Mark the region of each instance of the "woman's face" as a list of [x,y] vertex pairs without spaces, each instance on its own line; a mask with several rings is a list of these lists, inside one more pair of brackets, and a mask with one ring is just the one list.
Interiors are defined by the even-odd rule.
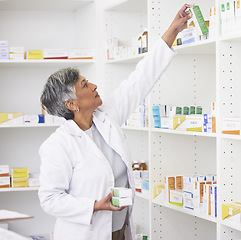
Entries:
[[78,81],[76,82],[75,86],[77,102],[78,106],[80,111],[90,111],[88,110],[94,111],[97,107],[102,105],[102,101],[97,91],[96,92],[97,87],[96,85],[89,82],[82,76],[80,76]]

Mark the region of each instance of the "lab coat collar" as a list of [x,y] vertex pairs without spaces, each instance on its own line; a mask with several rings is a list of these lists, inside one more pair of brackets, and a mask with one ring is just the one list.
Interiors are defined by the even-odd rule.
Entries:
[[[110,122],[106,116],[106,114],[97,109],[93,114],[93,122],[95,123],[96,127],[107,143],[109,143],[110,127]],[[69,120],[65,122],[65,127],[66,127],[68,132],[73,135],[82,137],[86,134],[85,133],[74,121],[75,120]]]

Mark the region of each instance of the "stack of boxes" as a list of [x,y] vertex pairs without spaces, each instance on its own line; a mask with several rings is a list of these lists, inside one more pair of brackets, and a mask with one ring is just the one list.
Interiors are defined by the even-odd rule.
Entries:
[[143,103],[139,106],[138,107],[125,122],[125,126],[136,127],[147,127],[149,126],[148,119],[148,107],[147,107],[145,99],[141,102]]
[[28,168],[14,168],[12,169],[11,170],[11,185],[13,188],[22,187],[27,187],[29,186],[28,179],[29,175],[28,177]]
[[25,56],[25,52],[23,47],[10,47],[9,50],[9,59],[12,60],[24,60]]
[[10,182],[9,167],[8,165],[0,165],[0,188],[9,188],[10,186]]
[[127,206],[132,205],[132,189],[127,188],[115,187],[116,188],[111,188],[111,192],[112,190],[114,193],[112,199],[111,198],[112,205],[119,207]]
[[215,102],[211,102],[211,114],[203,114],[203,108],[200,106],[191,105],[193,106],[186,106],[180,107],[182,106],[159,105],[152,105],[153,118],[154,122],[153,124],[155,128],[169,129],[183,131],[209,132],[216,132],[216,117]]
[[11,171],[11,177],[10,174],[10,169],[8,165],[0,165],[0,188],[6,188],[13,187],[11,188],[26,187],[38,187],[40,186],[39,177],[39,173],[28,173],[28,168],[12,168]]
[[3,40],[1,41],[0,42],[0,60],[3,59],[9,59],[9,52],[8,45],[8,41]]
[[174,205],[185,208],[193,210],[206,215],[210,215],[217,218],[217,192],[216,175],[208,174],[209,175],[187,176],[183,175],[175,176],[171,176],[165,177],[165,193],[166,195],[164,200]]

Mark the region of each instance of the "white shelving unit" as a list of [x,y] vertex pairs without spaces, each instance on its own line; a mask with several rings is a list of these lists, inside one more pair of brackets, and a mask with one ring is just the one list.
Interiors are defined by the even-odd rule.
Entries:
[[[153,240],[162,239],[174,240],[189,239],[228,240],[241,239],[241,225],[221,220],[221,203],[231,201],[241,201],[241,194],[239,190],[241,165],[239,160],[241,155],[240,136],[221,134],[221,121],[223,116],[240,117],[240,96],[241,86],[239,79],[240,73],[239,56],[241,52],[241,33],[224,36],[220,34],[219,7],[221,1],[217,0],[207,1],[207,0],[194,2],[201,7],[204,17],[208,18],[210,7],[216,6],[216,38],[181,46],[173,47],[177,54],[168,68],[149,95],[149,122],[151,123],[151,106],[157,104],[188,105],[194,104],[203,106],[205,113],[210,113],[210,105],[213,100],[217,103],[217,133],[185,132],[153,128],[151,124],[149,128],[123,127],[123,131],[129,138],[130,147],[133,154],[133,159],[147,159],[150,173],[150,190],[153,185],[163,184],[165,176],[181,174],[197,174],[210,173],[217,174],[218,180],[218,217],[216,218],[188,210],[152,199],[151,192],[148,197],[136,193],[136,204],[134,208],[134,219],[137,226],[137,233],[147,233]],[[106,36],[103,38],[115,37],[119,38],[125,42],[129,41],[125,38],[137,36],[132,25],[128,25],[130,21],[126,17],[132,11],[132,21],[138,30],[143,22],[148,23],[149,47],[161,36],[170,24],[177,12],[186,1],[177,2],[173,0],[164,2],[155,0],[139,4],[131,0],[113,1],[103,0],[104,9]],[[141,60],[141,56],[131,63],[130,58],[106,61],[104,67],[103,76],[105,87],[110,93],[134,68],[137,61]],[[143,10],[142,6],[147,6],[147,11]],[[120,18],[124,27],[124,31],[120,23]],[[141,15],[142,19],[135,23]],[[149,222],[145,223],[148,217]],[[134,8],[132,4],[136,4]],[[131,31],[132,35],[128,35]]]
[[[25,50],[41,50],[45,48],[54,48],[69,49],[73,48],[96,49],[97,44],[96,17],[96,3],[92,0],[53,0],[49,1],[45,0],[38,0],[34,1],[28,0],[11,0],[9,1],[0,1],[0,16],[1,40],[7,40],[10,47],[15,47],[22,46]],[[54,72],[62,68],[72,67],[76,67],[80,69],[83,76],[87,75],[90,81],[97,82],[97,66],[98,52],[95,52],[94,59],[80,60],[24,60],[20,61],[10,60],[0,60],[0,112],[21,112],[24,114],[41,114],[40,95],[47,78]],[[23,125],[4,125],[0,126],[1,164],[8,165],[12,168],[17,167],[25,167],[29,168],[29,172],[39,172],[40,160],[38,152],[40,146],[43,142],[60,124],[27,124]],[[0,189],[1,208],[23,212],[35,218],[22,221],[14,221],[9,225],[10,229],[24,236],[37,235],[51,233],[54,227],[55,218],[47,214],[41,209],[37,193],[38,187],[31,187],[27,188],[18,188]]]

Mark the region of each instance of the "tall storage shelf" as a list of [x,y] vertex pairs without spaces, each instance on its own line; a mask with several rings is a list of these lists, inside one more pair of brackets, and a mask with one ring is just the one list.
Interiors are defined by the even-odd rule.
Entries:
[[[134,156],[139,156],[141,151],[146,151],[144,146],[140,150],[136,145],[132,144],[134,136],[139,140],[146,136],[148,141],[149,168],[150,174],[150,191],[154,185],[163,184],[165,176],[183,174],[201,174],[208,173],[217,174],[218,182],[218,217],[216,218],[193,211],[179,208],[152,198],[151,191],[148,197],[137,193],[136,199],[142,199],[149,202],[149,235],[153,240],[160,239],[209,239],[228,240],[241,238],[241,225],[222,220],[221,215],[221,206],[223,202],[240,201],[241,195],[238,186],[240,179],[239,170],[241,166],[239,161],[241,136],[221,134],[222,117],[240,117],[241,105],[239,94],[241,87],[239,79],[240,71],[239,62],[241,33],[226,36],[222,36],[220,30],[220,1],[216,0],[209,1],[205,0],[195,2],[201,9],[205,18],[209,18],[209,8],[216,6],[216,37],[186,45],[173,47],[177,53],[168,68],[149,95],[149,127],[144,129],[135,127],[122,127],[126,134],[131,136],[130,145]],[[198,105],[203,106],[203,113],[211,113],[211,102],[217,102],[217,133],[210,134],[159,129],[154,128],[151,110],[152,106],[157,104],[186,105]],[[186,2],[180,1],[177,7],[174,0],[162,2],[157,0],[147,1],[148,42],[150,48],[164,32],[170,24],[179,9]],[[108,89],[108,84],[104,87],[109,90],[117,86],[121,80],[128,76],[129,71],[134,69],[133,60],[137,62],[142,59],[134,58],[135,60],[126,59],[106,61],[104,74],[106,82],[119,77],[117,82]],[[105,0],[105,16],[120,16],[124,17],[131,7],[124,9],[125,6],[131,6],[135,1],[127,0],[109,1]],[[143,230],[140,219],[144,217],[143,221],[148,217],[140,207],[145,207],[136,200],[137,206],[134,216],[137,227],[137,234]],[[116,32],[119,28],[115,28],[119,23],[117,19],[107,17],[105,23],[107,34],[105,38],[118,36],[118,33],[113,34],[113,25]],[[122,21],[126,31],[132,27],[127,26],[128,20]],[[133,15],[133,24],[137,16]],[[129,67],[128,72],[122,70]]]
[[[95,14],[96,8],[94,0],[85,0],[71,1],[62,0],[44,1],[12,0],[10,1],[0,1],[0,18],[1,40],[7,40],[9,47],[24,47],[25,50],[41,50],[45,48],[62,49],[80,48],[85,49],[96,49],[96,23]],[[44,85],[48,77],[54,72],[61,68],[72,67],[80,68],[82,75],[87,75],[91,80],[96,79],[96,67],[95,60],[24,60],[20,61],[4,60],[0,60],[0,112],[21,112],[24,114],[41,114],[41,107],[39,98]],[[1,126],[0,131],[1,165],[9,165],[10,168],[19,167],[27,167],[29,171],[35,173],[39,172],[40,160],[38,153],[41,144],[60,124],[44,125],[23,125]],[[39,189],[34,187],[30,188],[19,188],[1,189],[0,204],[1,209],[7,209],[25,213],[35,217],[34,218],[25,220],[9,222],[9,229],[25,236],[44,234],[49,234],[53,231],[55,218],[48,215],[42,210],[40,206],[37,191]]]

